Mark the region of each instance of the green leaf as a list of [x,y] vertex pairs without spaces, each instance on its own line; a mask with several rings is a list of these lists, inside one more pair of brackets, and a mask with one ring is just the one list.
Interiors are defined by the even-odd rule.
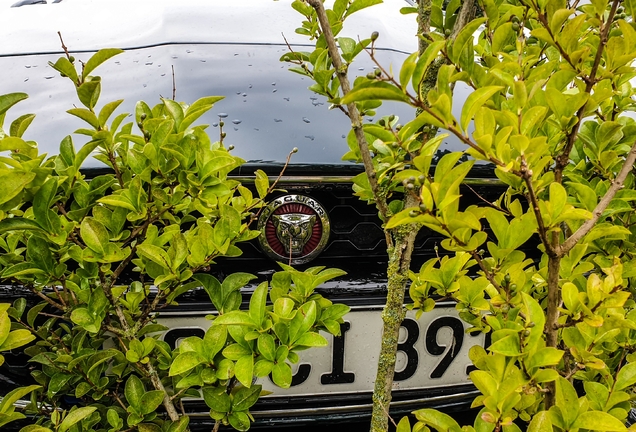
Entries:
[[413,413],[419,421],[434,427],[437,431],[446,431],[451,432],[460,431],[461,429],[458,424],[453,418],[446,414],[433,409],[422,409],[413,412]]
[[172,118],[175,126],[179,131],[181,123],[184,119],[184,111],[182,107],[179,103],[169,99],[161,98],[162,102],[163,102],[167,112]]
[[34,264],[47,273],[51,273],[55,266],[52,254],[48,242],[42,238],[34,236],[31,236],[27,243],[27,254],[30,260],[32,260]]
[[92,81],[87,81],[82,84],[77,89],[77,94],[80,101],[84,106],[92,110],[98,102],[101,90],[101,82],[97,80]]
[[234,396],[232,402],[232,411],[246,411],[254,405],[258,399],[262,390],[262,385],[255,385],[250,387],[243,387],[238,390]]
[[485,18],[479,18],[471,21],[463,28],[457,36],[453,44],[452,48],[447,51],[452,63],[457,64],[460,62],[460,56],[469,43],[472,47],[474,34],[478,29],[486,20]]
[[[442,40],[430,43],[418,60],[412,75],[412,85],[418,94],[422,81],[429,66],[438,56],[441,49],[445,46],[446,42]],[[403,87],[407,83],[402,83]]]
[[11,124],[10,129],[10,135],[14,137],[22,137],[25,131],[35,118],[35,114],[25,114],[15,119]]
[[133,211],[137,211],[137,210],[128,199],[122,196],[118,195],[113,195],[109,196],[103,197],[98,200],[98,202],[115,207],[118,207]]
[[11,328],[11,321],[9,316],[6,312],[1,314],[0,315],[0,348],[8,336],[10,332]]
[[253,292],[250,300],[249,309],[249,314],[252,320],[256,323],[261,323],[265,317],[265,310],[267,298],[268,290],[268,282],[264,282],[259,284],[255,291]]
[[621,368],[618,372],[614,386],[614,391],[622,390],[632,386],[636,383],[636,363],[629,363]]
[[71,427],[85,418],[92,414],[97,408],[95,407],[80,407],[82,408],[73,409],[64,419],[57,430],[59,432],[65,432]]
[[79,80],[78,77],[77,72],[74,66],[69,60],[69,59],[65,57],[61,57],[54,63],[49,61],[48,63],[51,67],[72,80],[74,84],[78,85],[77,84]]
[[28,95],[25,93],[10,93],[8,94],[0,95],[0,117],[9,110],[8,109],[19,102],[28,98]]
[[14,217],[12,218],[8,218],[0,221],[0,234],[11,231],[34,230],[42,231],[41,226],[37,222],[33,220],[20,217]]
[[17,388],[9,392],[4,396],[0,402],[0,413],[6,413],[13,408],[13,404],[34,390],[41,388],[41,385],[29,385],[31,386]]
[[529,369],[533,368],[551,366],[557,365],[560,361],[563,356],[563,352],[553,347],[547,347],[537,350],[535,353],[528,357],[526,365]]
[[22,329],[11,331],[0,348],[0,351],[6,351],[14,349],[26,345],[37,338],[28,330]]
[[259,196],[262,200],[266,197],[269,186],[269,179],[266,173],[260,169],[255,172],[255,185]]
[[317,333],[313,332],[308,332],[304,334],[294,342],[295,345],[311,347],[320,347],[328,345],[328,341],[321,335]]
[[56,394],[63,390],[67,384],[73,377],[70,373],[55,373],[51,378],[47,386],[47,394],[48,398],[52,398]]
[[552,218],[555,219],[561,214],[564,208],[567,201],[567,193],[565,189],[562,185],[556,182],[551,183],[549,188],[550,194],[550,203],[552,207]]
[[556,406],[560,408],[566,428],[570,429],[572,425],[577,418],[578,414],[579,406],[578,396],[572,384],[564,378],[560,377],[556,382]]
[[278,386],[282,388],[288,388],[291,386],[292,376],[292,372],[291,368],[287,363],[283,362],[277,362],[272,371],[272,379],[274,383]]
[[14,265],[7,268],[2,272],[2,277],[7,278],[11,277],[16,278],[20,276],[27,276],[37,274],[46,274],[40,267],[28,262]]
[[252,383],[253,374],[254,368],[254,358],[251,352],[249,354],[241,357],[236,361],[235,368],[235,376],[240,383],[245,387],[250,387]]
[[270,334],[264,333],[259,336],[257,343],[258,351],[262,354],[264,358],[270,361],[274,361],[275,359],[276,347],[274,339]]
[[179,354],[173,361],[169,371],[169,376],[180,375],[191,370],[200,364],[204,363],[206,360],[203,356],[198,353],[193,351],[190,351]]
[[90,58],[85,64],[82,73],[82,78],[84,79],[96,68],[104,62],[116,55],[125,52],[120,49],[110,48],[105,49],[101,49]]
[[206,332],[203,340],[203,344],[204,348],[208,361],[212,362],[214,357],[225,345],[227,338],[227,327],[223,326],[211,326]]
[[520,344],[519,335],[515,333],[516,334],[510,334],[498,340],[488,347],[491,352],[498,353],[507,356],[512,356],[512,357],[521,355],[520,348]]
[[240,412],[233,412],[229,414],[228,419],[231,426],[238,431],[243,432],[249,430],[250,424],[250,418],[246,413],[238,411]]
[[226,392],[224,387],[204,387],[202,392],[204,400],[207,406],[213,410],[218,412],[225,413],[229,412],[231,408],[231,400],[229,396]]
[[397,425],[396,432],[411,432],[411,428],[409,420],[407,416],[404,416]]
[[314,323],[316,319],[316,305],[314,301],[310,301],[301,306],[289,326],[289,339],[291,343],[293,343],[308,331]]
[[195,274],[192,278],[199,282],[200,282],[202,286],[208,295],[213,304],[217,310],[221,310],[223,305],[223,296],[221,284],[214,276],[203,273]]
[[109,241],[109,235],[107,229],[102,223],[91,217],[86,217],[82,222],[80,226],[80,236],[87,246],[96,253],[103,254]]
[[95,354],[91,356],[88,362],[90,366],[88,372],[90,375],[90,372],[103,363],[116,356],[120,354],[120,351],[113,349],[106,349],[108,350],[99,351]]
[[552,432],[553,430],[552,424],[550,420],[550,414],[546,411],[541,411],[533,416],[528,427],[527,432]]
[[50,429],[42,426],[36,425],[28,425],[19,430],[21,431],[19,432],[54,432]]
[[382,0],[355,0],[350,4],[345,13],[344,18],[345,18],[358,11],[371,6],[382,3]]
[[467,97],[462,109],[460,124],[463,130],[467,131],[470,122],[479,108],[496,93],[504,88],[500,86],[488,86],[486,87],[478,88]]
[[9,201],[18,195],[37,175],[33,172],[17,172],[13,170],[8,174],[0,175],[0,204],[3,204]]
[[139,378],[134,375],[130,375],[125,385],[124,394],[129,404],[138,412],[141,403],[141,399],[146,390],[145,389],[143,384]]
[[[107,103],[100,111],[98,117],[98,121],[100,128],[103,128],[106,124],[109,118],[115,110],[123,101],[122,99]],[[111,132],[116,132],[115,130]]]
[[236,325],[241,326],[245,325],[251,328],[257,328],[258,324],[254,322],[247,312],[240,311],[231,311],[217,317],[214,321],[214,325]]
[[137,253],[149,259],[162,267],[167,270],[171,270],[171,261],[167,253],[161,248],[157,246],[150,244],[142,244],[137,247]]
[[163,401],[166,394],[164,391],[158,390],[154,390],[146,392],[142,397],[139,408],[140,408],[140,414],[145,415],[155,411],[158,407]]
[[583,429],[601,431],[626,431],[627,429],[623,423],[615,417],[608,413],[600,411],[588,411],[580,414],[576,419],[571,428],[572,429]]
[[341,99],[341,103],[345,104],[370,100],[392,100],[404,102],[409,102],[410,100],[402,90],[386,82],[373,82],[367,86],[360,88],[355,88]]

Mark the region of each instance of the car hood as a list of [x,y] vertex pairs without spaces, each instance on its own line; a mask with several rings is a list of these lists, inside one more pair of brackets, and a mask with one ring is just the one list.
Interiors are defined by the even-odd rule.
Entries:
[[[294,33],[303,18],[292,8],[289,0],[179,1],[64,0],[60,3],[24,6],[17,8],[0,7],[0,68],[3,72],[0,93],[25,92],[31,97],[10,110],[5,124],[22,114],[35,113],[36,118],[24,138],[38,142],[42,152],[57,154],[61,139],[84,126],[84,122],[64,112],[78,103],[73,86],[47,64],[63,54],[57,31],[61,32],[70,52],[85,62],[95,50],[105,47],[123,48],[127,51],[101,66],[94,73],[103,77],[101,101],[97,108],[112,100],[125,99],[117,112],[133,112],[136,101],[144,100],[153,105],[162,97],[171,98],[174,91],[177,100],[191,102],[203,96],[214,95],[226,96],[200,121],[211,126],[208,132],[213,140],[218,139],[220,119],[225,122],[226,144],[235,146],[235,154],[255,164],[281,166],[294,146],[300,150],[292,159],[293,165],[339,167],[341,171],[356,171],[354,164],[340,160],[346,150],[350,121],[338,110],[329,110],[326,99],[307,90],[311,79],[290,72],[280,58],[289,51],[311,51],[307,38]],[[407,3],[402,0],[388,0],[382,4],[361,11],[352,16],[343,34],[358,39],[379,31],[376,56],[384,66],[396,69],[417,44],[415,20],[398,12]],[[376,117],[395,113],[404,123],[414,117],[414,110],[406,104],[387,102],[378,111]],[[361,53],[350,68],[357,75],[368,74],[375,66],[367,54]],[[447,138],[441,150],[461,148],[458,141]],[[74,134],[76,148],[88,141],[86,136]],[[93,159],[85,162],[85,167],[100,167],[101,163]]]

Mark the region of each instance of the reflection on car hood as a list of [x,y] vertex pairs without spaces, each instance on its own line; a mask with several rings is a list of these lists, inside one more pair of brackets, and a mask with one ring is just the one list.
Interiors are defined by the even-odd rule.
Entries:
[[[291,0],[98,0],[64,0],[60,3],[10,8],[0,2],[0,55],[51,52],[61,52],[57,31],[62,31],[66,45],[75,50],[93,50],[109,46],[125,49],[157,44],[201,42],[263,44],[271,43],[280,44],[284,42],[282,34],[293,44],[308,44],[307,38],[294,32],[302,20],[302,16],[291,8]],[[417,50],[416,27],[415,20],[410,16],[400,15],[399,8],[409,5],[403,0],[385,0],[383,4],[358,12],[347,20],[347,27],[340,36],[367,38],[374,31],[380,32],[381,37],[377,42],[378,47],[411,52]]]
[[[0,68],[3,72],[0,93],[25,92],[31,97],[10,110],[6,123],[27,112],[38,115],[24,138],[38,142],[42,152],[55,154],[63,137],[86,124],[64,112],[78,103],[72,84],[47,65],[63,53],[56,31],[60,30],[69,49],[80,60],[86,61],[92,51],[108,46],[123,48],[127,51],[102,65],[95,73],[103,77],[101,104],[118,99],[126,100],[116,112],[133,112],[135,103],[140,99],[154,105],[161,96],[172,97],[174,68],[177,100],[191,102],[203,96],[214,95],[226,96],[200,121],[211,125],[209,132],[212,139],[219,137],[218,123],[221,117],[225,121],[226,143],[235,146],[235,154],[255,163],[278,165],[283,163],[292,148],[297,147],[301,151],[292,158],[292,164],[306,164],[351,166],[340,159],[347,149],[346,136],[350,127],[349,119],[337,110],[328,110],[326,99],[307,90],[311,79],[289,72],[280,59],[289,49],[283,38],[283,33],[294,51],[309,51],[308,40],[294,32],[303,18],[291,8],[290,1],[259,0],[225,1],[175,1],[65,0],[60,3],[11,8],[0,6]],[[384,4],[363,10],[350,18],[345,33],[353,38],[366,37],[374,30],[380,31],[377,56],[381,63],[396,70],[409,52],[416,49],[415,20],[398,12],[406,3],[402,0],[387,0]],[[396,113],[403,123],[413,118],[414,112],[407,104],[385,103],[376,116]],[[352,71],[361,75],[373,70],[374,66],[367,54],[361,53],[351,67]],[[76,148],[88,141],[86,136],[74,134]],[[85,166],[102,166],[97,160],[88,160]],[[458,147],[452,139],[444,147]]]

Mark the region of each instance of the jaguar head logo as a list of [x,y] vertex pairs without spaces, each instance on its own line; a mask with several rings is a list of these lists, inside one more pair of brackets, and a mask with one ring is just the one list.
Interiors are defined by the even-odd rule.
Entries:
[[301,255],[305,245],[310,238],[312,233],[312,229],[316,221],[316,215],[296,214],[289,214],[277,215],[273,214],[271,219],[276,229],[276,233],[278,238],[284,247],[287,254],[294,257]]
[[325,209],[313,198],[296,194],[282,196],[269,203],[263,210],[258,221],[258,228],[261,232],[259,242],[263,251],[270,257],[279,261],[287,262],[293,265],[305,263],[310,261],[320,254],[327,244],[330,230],[330,223]]

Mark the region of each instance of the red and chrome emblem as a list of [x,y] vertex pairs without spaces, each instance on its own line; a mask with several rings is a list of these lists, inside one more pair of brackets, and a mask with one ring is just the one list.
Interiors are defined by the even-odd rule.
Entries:
[[329,221],[325,209],[314,199],[306,196],[293,194],[280,197],[268,204],[259,217],[258,228],[261,232],[259,239],[260,244],[263,250],[267,255],[276,260],[290,262],[294,264],[300,264],[308,262],[315,258],[324,248],[328,240],[330,230]]

